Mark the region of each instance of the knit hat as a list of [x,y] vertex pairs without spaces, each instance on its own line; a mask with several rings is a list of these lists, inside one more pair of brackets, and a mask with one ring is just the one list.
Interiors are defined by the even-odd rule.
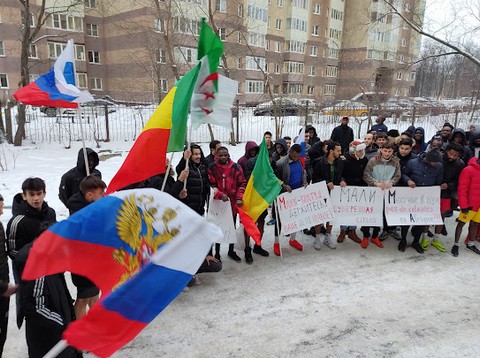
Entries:
[[366,149],[366,145],[364,142],[358,141],[352,141],[349,145],[349,151],[350,155],[354,156],[358,159],[362,159],[365,155],[365,153],[363,153],[363,155],[361,157],[357,156],[357,152],[359,151],[363,151]]
[[437,149],[433,149],[426,153],[425,159],[427,160],[427,161],[432,163],[437,162],[441,162],[442,160],[442,156],[439,150]]

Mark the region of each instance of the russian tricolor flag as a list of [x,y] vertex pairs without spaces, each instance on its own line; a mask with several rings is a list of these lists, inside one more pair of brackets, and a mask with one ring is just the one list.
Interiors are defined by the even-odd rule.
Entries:
[[183,289],[201,265],[213,243],[221,239],[223,235],[220,229],[168,194],[154,189],[136,189],[117,192],[89,205],[66,220],[54,225],[36,240],[29,254],[22,278],[30,281],[42,276],[67,271],[86,276],[102,290],[102,299],[81,319],[70,324],[63,336],[69,345],[81,350],[89,351],[101,357],[110,356],[130,341],[160,313]]
[[77,108],[79,103],[89,102],[94,100],[93,96],[87,91],[81,91],[75,85],[75,66],[74,47],[73,40],[69,40],[65,48],[57,59],[52,69],[48,73],[43,75],[33,82],[17,90],[12,96],[21,103],[37,106],[44,106],[66,108]]
[[299,144],[301,147],[302,148],[301,155],[300,159],[299,159],[302,165],[302,167],[304,167],[306,158],[306,148],[305,137],[306,129],[304,126],[295,140],[295,144]]

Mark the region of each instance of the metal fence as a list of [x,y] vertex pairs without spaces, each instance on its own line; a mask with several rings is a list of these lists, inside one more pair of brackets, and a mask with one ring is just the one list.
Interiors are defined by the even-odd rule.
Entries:
[[[83,136],[88,141],[101,141],[129,142],[134,141],[156,108],[153,104],[145,106],[115,106],[115,112],[105,113],[104,108],[81,111],[80,115],[71,111],[54,117],[49,117],[34,108],[27,111],[26,138],[35,143],[59,143],[67,145],[82,138],[80,123],[83,123]],[[254,107],[238,107],[238,116],[233,117],[234,138],[236,142],[244,142],[250,140],[261,141],[264,131],[271,131],[275,139],[277,132],[280,137],[285,136],[295,137],[306,123],[314,125],[320,138],[324,139],[330,137],[333,127],[339,124],[340,116],[328,115],[322,115],[320,111],[304,111],[305,115],[295,116],[254,116]],[[433,135],[445,122],[449,122],[461,128],[467,129],[472,117],[467,113],[449,113],[436,116],[427,115],[413,118],[409,116],[388,118],[385,124],[390,128],[395,128],[402,132],[411,125],[422,126]],[[375,117],[359,116],[351,116],[349,125],[353,128],[356,137],[361,138]],[[190,141],[202,143],[209,142],[212,138],[208,126],[204,125],[191,133]],[[212,126],[213,139],[217,139],[226,143],[231,141],[230,131],[222,127]]]

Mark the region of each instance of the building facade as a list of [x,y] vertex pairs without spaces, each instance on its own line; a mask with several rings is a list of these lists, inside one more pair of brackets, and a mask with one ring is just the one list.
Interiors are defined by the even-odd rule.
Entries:
[[[383,1],[369,0],[82,0],[32,0],[30,7],[29,27],[32,31],[39,27],[31,42],[29,54],[29,77],[30,81],[49,70],[69,38],[74,39],[78,87],[86,89],[98,97],[107,95],[117,100],[159,102],[177,80],[196,64],[198,35],[200,19],[204,16],[226,45],[220,71],[239,82],[237,97],[240,103],[253,104],[267,100],[273,96],[284,96],[315,99],[319,103],[349,98],[363,90],[387,92],[390,96],[407,96],[415,78],[415,69],[404,65],[418,55],[420,40],[397,16],[389,14]],[[20,83],[20,59],[25,8],[16,0],[4,0],[0,5],[0,99],[10,98]],[[398,5],[407,16],[423,14],[424,1],[398,0]],[[45,14],[40,17],[42,1],[45,1]]]

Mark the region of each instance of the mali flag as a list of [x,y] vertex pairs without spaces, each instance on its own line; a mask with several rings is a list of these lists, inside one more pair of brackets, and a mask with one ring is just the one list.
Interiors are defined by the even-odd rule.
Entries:
[[246,231],[255,241],[260,246],[260,233],[255,223],[260,215],[264,212],[273,201],[277,197],[281,190],[281,185],[278,179],[275,175],[271,166],[265,140],[263,140],[260,146],[260,150],[253,170],[246,187],[243,198],[243,204],[239,211],[240,217]]

